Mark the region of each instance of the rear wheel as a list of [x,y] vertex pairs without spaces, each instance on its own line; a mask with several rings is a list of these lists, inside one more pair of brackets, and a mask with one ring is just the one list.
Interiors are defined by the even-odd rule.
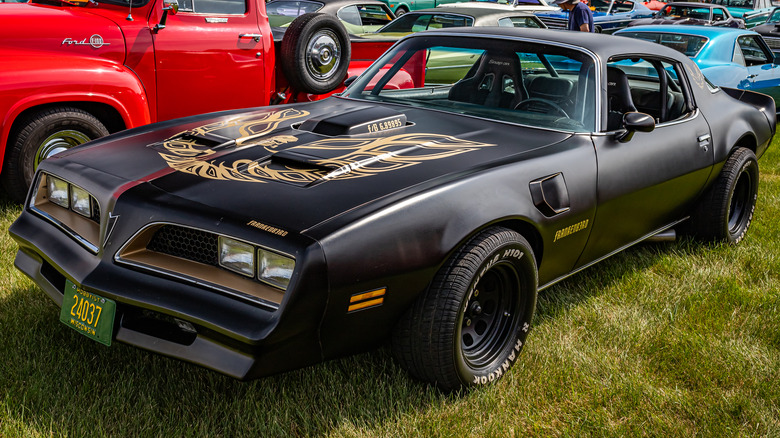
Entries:
[[737,243],[743,239],[751,223],[757,200],[759,173],[758,163],[755,154],[748,148],[738,148],[727,160],[712,187],[704,194],[702,199],[692,215],[686,231],[695,237],[705,240],[721,241],[733,244]]
[[394,355],[400,364],[416,377],[434,384],[446,391],[491,383],[500,378],[515,362],[528,334],[536,302],[537,272],[533,252],[527,241],[516,232],[497,226],[482,232],[461,248],[439,271],[428,289],[398,323],[392,342]]
[[108,135],[108,130],[96,117],[81,109],[63,106],[46,109],[29,115],[18,122],[19,129],[9,139],[2,175],[3,185],[11,198],[18,202],[23,202],[38,165],[45,159],[55,154],[94,139]]

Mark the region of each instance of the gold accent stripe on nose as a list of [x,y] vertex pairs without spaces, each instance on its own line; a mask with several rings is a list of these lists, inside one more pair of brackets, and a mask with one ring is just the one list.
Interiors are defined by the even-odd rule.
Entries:
[[369,307],[380,305],[383,303],[384,297],[381,297],[376,299],[362,302],[348,306],[348,312],[350,312],[362,309]]

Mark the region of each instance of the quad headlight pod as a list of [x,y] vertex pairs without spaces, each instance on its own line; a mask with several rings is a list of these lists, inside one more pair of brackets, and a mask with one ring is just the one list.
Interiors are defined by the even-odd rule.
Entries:
[[261,281],[284,290],[288,288],[295,266],[295,260],[288,256],[224,236],[219,236],[219,265],[229,270],[248,277],[256,277]]
[[295,265],[294,259],[285,256],[271,251],[266,250],[262,248],[258,250],[258,273],[260,280],[283,289],[288,287]]
[[66,181],[48,174],[44,174],[46,180],[46,184],[48,199],[51,203],[70,210],[80,215],[88,218],[92,218],[96,210],[95,201],[88,191]]
[[220,235],[219,240],[219,264],[223,267],[234,272],[250,277],[254,277],[255,267],[255,261],[254,256],[255,250],[252,245],[226,237]]
[[49,201],[64,208],[69,208],[69,183],[63,180],[47,175],[47,185]]

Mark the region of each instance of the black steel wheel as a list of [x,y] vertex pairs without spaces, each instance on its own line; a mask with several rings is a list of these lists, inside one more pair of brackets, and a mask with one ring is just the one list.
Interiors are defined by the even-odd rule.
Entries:
[[536,303],[537,272],[533,252],[529,243],[519,234],[506,228],[494,227],[480,233],[455,253],[436,275],[430,286],[398,323],[392,341],[394,355],[399,363],[416,377],[434,384],[446,391],[491,383],[502,377],[516,361],[528,334]]
[[281,45],[281,55],[279,59],[286,79],[295,90],[315,94],[322,94],[332,91],[338,87],[346,77],[350,59],[351,47],[348,34],[342,23],[335,17],[330,15],[314,13],[308,13],[300,16],[294,20],[286,30]]
[[755,154],[749,148],[737,148],[727,160],[713,185],[706,192],[692,215],[689,223],[685,229],[687,233],[704,240],[721,241],[732,244],[740,242],[744,237],[751,223],[757,200],[759,173],[758,163]]
[[33,113],[19,120],[14,131],[9,139],[2,172],[2,180],[4,188],[12,199],[18,202],[23,202],[38,166],[43,160],[55,154],[94,139],[108,135],[108,129],[95,117],[86,111],[76,108],[63,106],[50,108]]

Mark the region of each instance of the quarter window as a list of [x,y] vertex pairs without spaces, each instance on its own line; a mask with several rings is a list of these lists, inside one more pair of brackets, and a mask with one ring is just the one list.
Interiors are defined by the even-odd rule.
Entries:
[[772,58],[768,52],[758,40],[757,37],[749,36],[744,36],[737,39],[737,43],[744,58],[744,65],[749,66],[769,64]]

